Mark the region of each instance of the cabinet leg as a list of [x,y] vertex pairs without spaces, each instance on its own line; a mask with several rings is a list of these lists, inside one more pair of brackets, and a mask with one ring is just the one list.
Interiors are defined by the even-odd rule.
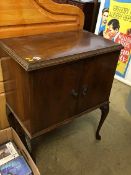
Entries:
[[36,158],[35,145],[35,140],[34,139],[30,139],[25,133],[25,143],[26,141],[25,145],[31,156],[34,162],[36,162]]
[[15,130],[16,130],[16,121],[14,117],[14,116],[6,104],[6,112],[8,121],[11,127]]
[[17,133],[21,139],[21,140],[24,144],[25,140],[25,137],[24,132],[21,127],[17,120],[16,120],[14,116],[8,107],[7,105],[6,107],[6,111],[8,119],[10,125]]
[[96,133],[96,138],[97,140],[101,140],[101,137],[99,133],[102,126],[109,112],[109,104],[110,103],[106,104],[100,107],[101,112],[102,114],[101,113],[101,117]]
[[12,128],[16,131],[24,145],[25,145],[26,148],[29,152],[31,156],[35,163],[36,158],[35,160],[35,156],[34,141],[36,139],[31,139],[27,136],[17,120],[16,119],[6,104],[6,111],[9,123]]

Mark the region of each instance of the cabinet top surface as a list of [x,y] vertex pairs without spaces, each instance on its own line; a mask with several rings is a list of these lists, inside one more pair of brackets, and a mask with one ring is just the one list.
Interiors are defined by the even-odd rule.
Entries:
[[96,36],[95,34],[85,31],[78,31],[74,32],[67,32],[57,33],[38,35],[22,37],[3,39],[0,42],[0,47],[11,57],[15,60],[27,71],[35,70],[36,69],[40,69],[40,68],[63,63],[72,61],[86,58],[101,54],[119,50],[123,47],[122,46],[111,41],[107,40],[100,36]]

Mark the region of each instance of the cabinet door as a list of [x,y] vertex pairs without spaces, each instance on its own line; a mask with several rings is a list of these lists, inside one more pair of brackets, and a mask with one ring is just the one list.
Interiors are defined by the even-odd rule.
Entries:
[[79,85],[80,75],[82,69],[82,63],[79,61],[75,63],[70,63],[62,65],[55,66],[47,68],[45,68],[42,70],[34,71],[31,75],[32,79],[33,77],[33,86],[29,88],[32,90],[32,96],[31,94],[32,100],[31,99],[32,106],[32,114],[31,123],[32,133],[38,132],[38,131],[52,127],[54,127],[60,123],[65,121],[72,117],[75,113],[76,106],[78,94],[77,95]]
[[114,76],[116,66],[118,58],[118,52],[114,53],[110,53],[97,56],[91,58],[84,62],[83,71],[83,77],[80,84],[80,93],[79,102],[77,110],[77,113],[82,112],[88,109],[96,106],[104,102],[109,100],[109,97],[112,84]]

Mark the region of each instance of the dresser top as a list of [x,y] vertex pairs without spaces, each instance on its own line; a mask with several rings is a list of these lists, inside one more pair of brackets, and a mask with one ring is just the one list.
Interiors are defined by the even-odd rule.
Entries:
[[95,56],[95,55],[99,55],[104,53],[108,53],[114,51],[122,49],[121,45],[105,39],[102,37],[86,31],[76,31],[74,32],[67,32],[47,34],[30,36],[4,39],[0,40],[0,47],[11,57],[15,60],[27,71],[29,71],[46,67],[63,63],[77,60]]

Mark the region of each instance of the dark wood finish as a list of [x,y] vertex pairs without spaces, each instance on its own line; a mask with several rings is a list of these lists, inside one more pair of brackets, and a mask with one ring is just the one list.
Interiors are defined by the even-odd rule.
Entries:
[[102,105],[100,108],[102,115],[101,113],[101,117],[96,133],[96,138],[97,140],[101,140],[101,137],[99,133],[102,126],[109,112],[109,103]]
[[63,4],[67,4],[68,2],[68,0],[53,0],[54,2]]
[[[88,59],[91,57],[104,54],[105,53],[110,53],[117,50],[119,51],[121,49],[121,45],[120,45],[109,40],[107,40],[100,36],[96,36],[95,34],[85,31],[75,31],[73,32],[63,32],[48,34],[23,37],[10,38],[6,39],[1,39],[0,46],[5,52],[17,62],[27,71],[31,71],[42,68],[65,63],[73,61],[81,60],[86,58]],[[42,59],[38,60],[33,59],[33,57],[39,57]]]
[[115,69],[118,57],[117,58],[118,54],[117,52],[115,53],[106,53],[99,56],[94,56],[94,57],[84,61],[83,70],[83,75],[80,83],[81,85],[81,95],[79,100],[79,104],[77,108],[77,113],[79,113],[84,111],[88,108],[91,108],[106,101],[109,101],[110,89],[111,88],[113,79],[112,78],[115,72]]
[[79,7],[83,12],[85,17],[84,22],[84,29],[91,32],[94,32],[95,30],[96,23],[99,10],[100,4],[101,3],[95,0],[93,0],[89,2],[84,2],[77,0],[52,0],[58,3],[65,4],[69,4]]
[[95,30],[97,19],[98,14],[100,5],[100,1],[99,3],[98,0],[93,0],[94,5],[93,12],[92,20],[91,29],[92,32],[95,32]]
[[[29,139],[32,145],[32,139],[57,127],[68,122],[84,113],[100,108],[102,112],[101,120],[96,133],[96,138],[100,139],[99,131],[107,115],[109,108],[107,108],[109,101],[109,97],[118,58],[122,46],[109,40],[105,40],[104,38],[85,31],[78,32],[70,32],[49,34],[14,38],[0,40],[0,47],[6,52],[9,57],[2,62],[3,70],[8,69],[8,74],[10,80],[5,86],[6,94],[7,106],[17,121],[24,131],[29,145]],[[41,58],[40,60],[32,59],[37,56]],[[4,72],[4,78],[8,75]]]
[[30,139],[27,134],[26,134],[21,126],[14,116],[6,104],[6,111],[9,123],[12,128],[14,128],[21,139],[21,140],[24,144],[31,155],[31,156],[36,163],[36,155],[35,148],[35,144],[34,140]]

